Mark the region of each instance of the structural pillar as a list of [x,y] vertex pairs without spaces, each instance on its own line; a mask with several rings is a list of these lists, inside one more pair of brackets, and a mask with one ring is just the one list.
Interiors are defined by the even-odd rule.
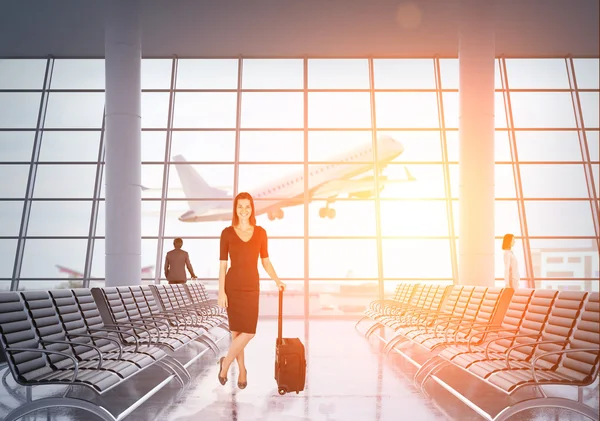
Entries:
[[493,2],[476,0],[462,0],[460,7],[459,46],[459,199],[460,203],[459,254],[459,285],[494,286],[494,253],[495,249],[494,232],[494,186],[495,172],[494,135],[495,131],[494,114],[495,38],[493,20]]
[[105,31],[105,112],[106,116],[105,139],[106,152],[104,177],[105,181],[105,268],[106,286],[141,285],[141,30],[139,6],[139,0],[107,0]]

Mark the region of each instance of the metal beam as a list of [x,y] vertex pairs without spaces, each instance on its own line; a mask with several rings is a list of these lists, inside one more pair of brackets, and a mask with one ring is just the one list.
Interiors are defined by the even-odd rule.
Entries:
[[34,190],[42,141],[43,131],[49,96],[49,90],[51,83],[54,64],[54,59],[51,55],[47,60],[44,78],[43,89],[41,95],[35,134],[25,195],[18,242],[17,245],[10,290],[17,290],[22,267],[27,232],[32,203],[32,199]]

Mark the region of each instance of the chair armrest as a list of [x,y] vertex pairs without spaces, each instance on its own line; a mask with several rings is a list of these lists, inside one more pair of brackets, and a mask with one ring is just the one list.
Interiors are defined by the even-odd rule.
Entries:
[[[131,326],[134,333],[136,328],[148,334],[149,342],[151,345],[152,336],[149,331],[150,330],[141,327],[140,328],[140,324],[138,324],[130,322],[119,322],[115,323],[109,324],[104,324],[104,326],[109,327],[117,327],[121,326],[123,327],[127,326]],[[142,327],[144,325],[142,324],[141,324]]]
[[[128,332],[124,332],[117,329],[92,328],[88,328],[86,329],[90,332],[107,332],[116,333],[127,336],[131,336],[134,339],[135,343],[135,347],[134,351],[138,353],[139,343],[137,336],[133,334]],[[117,328],[120,326],[116,326]]]
[[[98,353],[99,359],[97,369],[101,369],[102,367],[103,359],[102,354],[99,348],[95,346],[89,344],[70,342],[72,341],[64,341],[44,340],[39,340],[39,343],[44,344],[64,344],[72,346],[75,346],[73,345],[88,347],[93,349]],[[77,358],[77,356],[75,353],[75,357]]]
[[[501,340],[508,339],[512,339],[522,337],[531,337],[536,338],[542,335],[541,331],[540,333],[536,334],[525,334],[509,335],[498,337],[490,340],[486,342],[485,354],[486,358],[490,359],[489,358],[489,353],[488,355],[490,345],[495,342]],[[533,346],[530,344],[521,344],[527,346]],[[510,348],[507,348],[506,352]]]
[[473,339],[482,334],[492,332],[518,332],[518,329],[510,329],[498,328],[496,329],[487,329],[486,331],[482,332],[478,332],[474,334],[469,337],[468,348],[468,352],[472,352],[472,348],[471,350]]
[[533,379],[535,383],[539,383],[535,372],[536,370],[536,364],[538,359],[545,356],[555,354],[562,354],[576,352],[595,352],[600,353],[600,348],[573,348],[569,349],[566,349],[554,351],[551,351],[541,354],[533,359],[531,363],[531,370]]
[[527,344],[521,344],[509,347],[506,352],[506,358],[505,356],[506,363],[509,369],[512,369],[509,358],[510,354],[513,350],[521,347],[532,346],[537,347],[538,345],[545,344],[558,344],[563,345],[568,344],[568,341],[540,341],[536,342]]
[[109,338],[105,336],[98,336],[86,334],[76,333],[78,334],[70,333],[66,333],[67,338],[68,337],[88,337],[94,339],[104,339],[115,343],[119,348],[119,355],[118,359],[121,359],[123,350],[122,346],[120,342],[112,338]]
[[74,383],[77,377],[79,368],[77,359],[73,356],[63,352],[58,351],[54,351],[36,348],[16,348],[8,347],[4,349],[8,354],[14,351],[19,352],[38,352],[46,354],[50,354],[61,355],[70,358],[74,364],[74,369],[73,378],[71,379],[71,383]]

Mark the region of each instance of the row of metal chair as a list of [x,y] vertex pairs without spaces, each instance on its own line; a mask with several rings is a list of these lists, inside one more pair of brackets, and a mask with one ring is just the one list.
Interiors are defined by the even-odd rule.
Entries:
[[[598,293],[533,289],[492,288],[477,286],[445,286],[403,283],[399,285],[391,299],[373,301],[356,325],[357,331],[366,324],[365,336],[384,342],[384,355],[409,361],[417,370],[412,380],[425,394],[427,381],[433,380],[485,418],[494,421],[504,420],[522,411],[542,407],[557,407],[569,409],[592,419],[598,420],[599,412],[583,402],[583,388],[597,382],[600,357],[600,318]],[[562,397],[549,397],[542,387],[549,385],[573,386],[578,388],[578,401]]]
[[[12,421],[38,410],[55,407],[79,408],[92,413],[107,421],[121,420],[173,379],[178,381],[183,390],[190,382],[191,376],[187,368],[210,349],[217,355],[219,341],[229,335],[226,314],[210,301],[202,284],[192,283],[186,285],[157,285],[66,290],[5,292],[0,293],[0,350],[9,367],[3,378],[4,385],[9,372],[17,384],[28,387],[43,385],[63,385],[68,387],[62,395],[32,400],[23,398],[13,390],[8,390],[11,395],[22,402],[8,413],[3,420]],[[157,384],[144,384],[149,390],[116,416],[107,408],[107,394],[133,389],[128,379],[154,366],[168,373],[168,377],[158,376],[159,371],[148,378]],[[187,347],[196,342],[192,357],[183,365],[179,350]],[[74,385],[96,392],[90,400],[75,395]]]

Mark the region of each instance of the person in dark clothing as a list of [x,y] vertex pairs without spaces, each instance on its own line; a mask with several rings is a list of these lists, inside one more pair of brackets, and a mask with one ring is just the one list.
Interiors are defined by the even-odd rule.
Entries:
[[166,254],[164,269],[165,276],[170,284],[174,284],[185,283],[187,278],[186,273],[186,266],[190,274],[192,279],[197,279],[194,273],[193,268],[189,259],[189,254],[185,251],[181,249],[184,241],[180,238],[176,238],[173,243],[175,248]]
[[[229,368],[233,360],[237,360],[239,370],[238,387],[244,389],[247,385],[247,372],[244,359],[244,348],[255,335],[258,318],[260,287],[257,263],[259,256],[266,272],[276,282],[278,289],[285,290],[285,284],[280,281],[270,261],[268,251],[268,237],[265,229],[256,225],[253,197],[248,193],[243,192],[238,194],[234,199],[232,225],[222,231],[220,241],[220,260],[218,305],[227,309],[229,325],[232,336],[232,341],[227,355],[219,360],[219,370],[218,377],[221,384],[225,385]],[[231,261],[231,267],[227,270],[228,256]]]

